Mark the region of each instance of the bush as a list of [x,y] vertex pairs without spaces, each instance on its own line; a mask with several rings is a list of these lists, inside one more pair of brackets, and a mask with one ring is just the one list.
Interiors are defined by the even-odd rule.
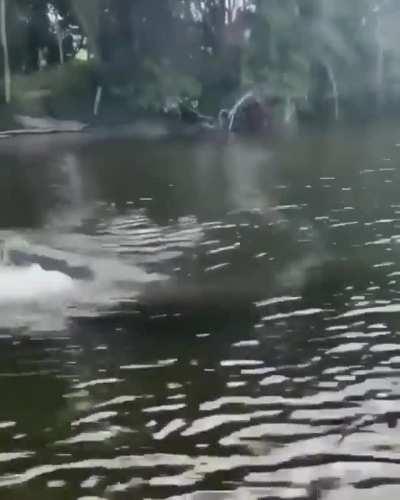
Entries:
[[93,101],[96,84],[96,68],[92,62],[75,60],[60,66],[49,67],[29,75],[14,75],[13,80],[13,106],[17,112],[35,114],[65,114],[70,115],[75,113],[81,114],[82,110],[89,111],[93,105]]

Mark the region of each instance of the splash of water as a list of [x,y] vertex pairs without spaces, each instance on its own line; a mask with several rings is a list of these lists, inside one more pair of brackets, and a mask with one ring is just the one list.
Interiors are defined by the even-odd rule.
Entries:
[[[7,246],[4,259],[0,266],[0,326],[13,328],[24,326],[32,330],[45,331],[59,331],[64,329],[68,318],[74,315],[91,316],[98,314],[100,310],[111,310],[122,302],[134,301],[143,285],[149,281],[163,279],[159,275],[148,273],[132,263],[122,261],[118,256],[103,248],[99,239],[77,234],[52,231],[17,233],[9,231],[1,235]],[[76,278],[76,270],[87,270],[82,278]]]
[[13,328],[28,325],[43,330],[61,330],[65,321],[63,311],[75,294],[75,282],[70,276],[55,270],[46,270],[36,263],[22,266],[15,266],[9,253],[13,243],[7,237],[1,241],[0,250],[0,326]]
[[48,225],[54,228],[71,228],[79,226],[85,218],[89,215],[91,208],[87,200],[79,162],[76,156],[69,152],[61,161],[55,165],[55,170],[58,171],[60,178],[57,197],[59,198],[60,208],[50,215],[48,221]]
[[8,254],[6,240],[0,240],[0,267],[7,265],[9,262],[9,256]]
[[15,303],[39,302],[43,300],[53,300],[57,297],[69,295],[72,293],[74,286],[73,281],[69,276],[57,271],[47,271],[37,264],[32,264],[31,266],[25,267],[20,267],[9,265],[0,267],[0,306]]
[[64,188],[69,202],[73,205],[78,206],[82,205],[83,201],[83,187],[82,178],[79,171],[79,166],[76,157],[71,154],[68,154],[61,165],[61,172],[65,175],[66,184]]
[[236,116],[242,105],[248,100],[253,97],[254,97],[254,93],[251,91],[245,94],[235,103],[233,107],[230,111],[228,115],[228,131],[232,133],[235,120]]
[[334,117],[336,121],[339,119],[339,95],[338,86],[335,75],[334,71],[331,64],[327,62],[326,61],[325,65],[327,72],[327,73],[331,87],[333,100],[334,100]]
[[290,97],[286,97],[285,101],[284,116],[284,122],[287,126],[293,122],[295,115],[296,109],[295,105]]

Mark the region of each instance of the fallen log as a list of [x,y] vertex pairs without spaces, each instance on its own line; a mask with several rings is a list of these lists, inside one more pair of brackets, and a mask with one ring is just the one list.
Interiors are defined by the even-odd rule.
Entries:
[[66,128],[30,128],[16,129],[6,130],[0,131],[0,139],[10,138],[15,136],[28,135],[54,134],[61,133],[78,133],[83,131],[87,127],[82,127],[81,129],[73,128],[70,129]]

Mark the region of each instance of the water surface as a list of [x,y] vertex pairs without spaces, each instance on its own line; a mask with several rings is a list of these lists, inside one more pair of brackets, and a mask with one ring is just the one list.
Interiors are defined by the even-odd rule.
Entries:
[[83,135],[2,140],[0,147],[0,235],[4,247],[0,283],[0,499],[246,498],[291,499],[397,499],[400,491],[400,465],[398,437],[400,353],[399,332],[400,220],[399,176],[400,138],[393,123],[371,127],[304,134],[285,142],[269,145],[251,141],[197,141]]

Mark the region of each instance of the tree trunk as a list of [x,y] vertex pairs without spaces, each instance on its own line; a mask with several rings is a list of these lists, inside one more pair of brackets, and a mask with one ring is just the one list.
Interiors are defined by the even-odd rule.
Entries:
[[382,37],[383,39],[382,32],[381,21],[378,14],[376,22],[376,39],[377,49],[376,72],[376,83],[377,105],[379,110],[381,110],[384,103],[384,69],[385,58],[383,42]]
[[103,90],[103,87],[99,85],[98,85],[96,89],[95,99],[94,101],[93,110],[93,114],[94,116],[98,116],[100,107]]
[[63,38],[62,33],[59,22],[60,21],[56,20],[56,35],[58,47],[59,55],[59,61],[62,66],[64,63],[64,57]]
[[6,0],[0,0],[0,20],[1,18],[0,30],[1,42],[3,50],[4,77],[4,91],[5,99],[6,103],[9,103],[11,99],[11,76],[9,60],[8,45],[7,39],[6,18]]
[[227,0],[226,10],[227,14],[227,18],[226,20],[228,25],[231,25],[233,22],[234,11],[234,7],[233,0]]

